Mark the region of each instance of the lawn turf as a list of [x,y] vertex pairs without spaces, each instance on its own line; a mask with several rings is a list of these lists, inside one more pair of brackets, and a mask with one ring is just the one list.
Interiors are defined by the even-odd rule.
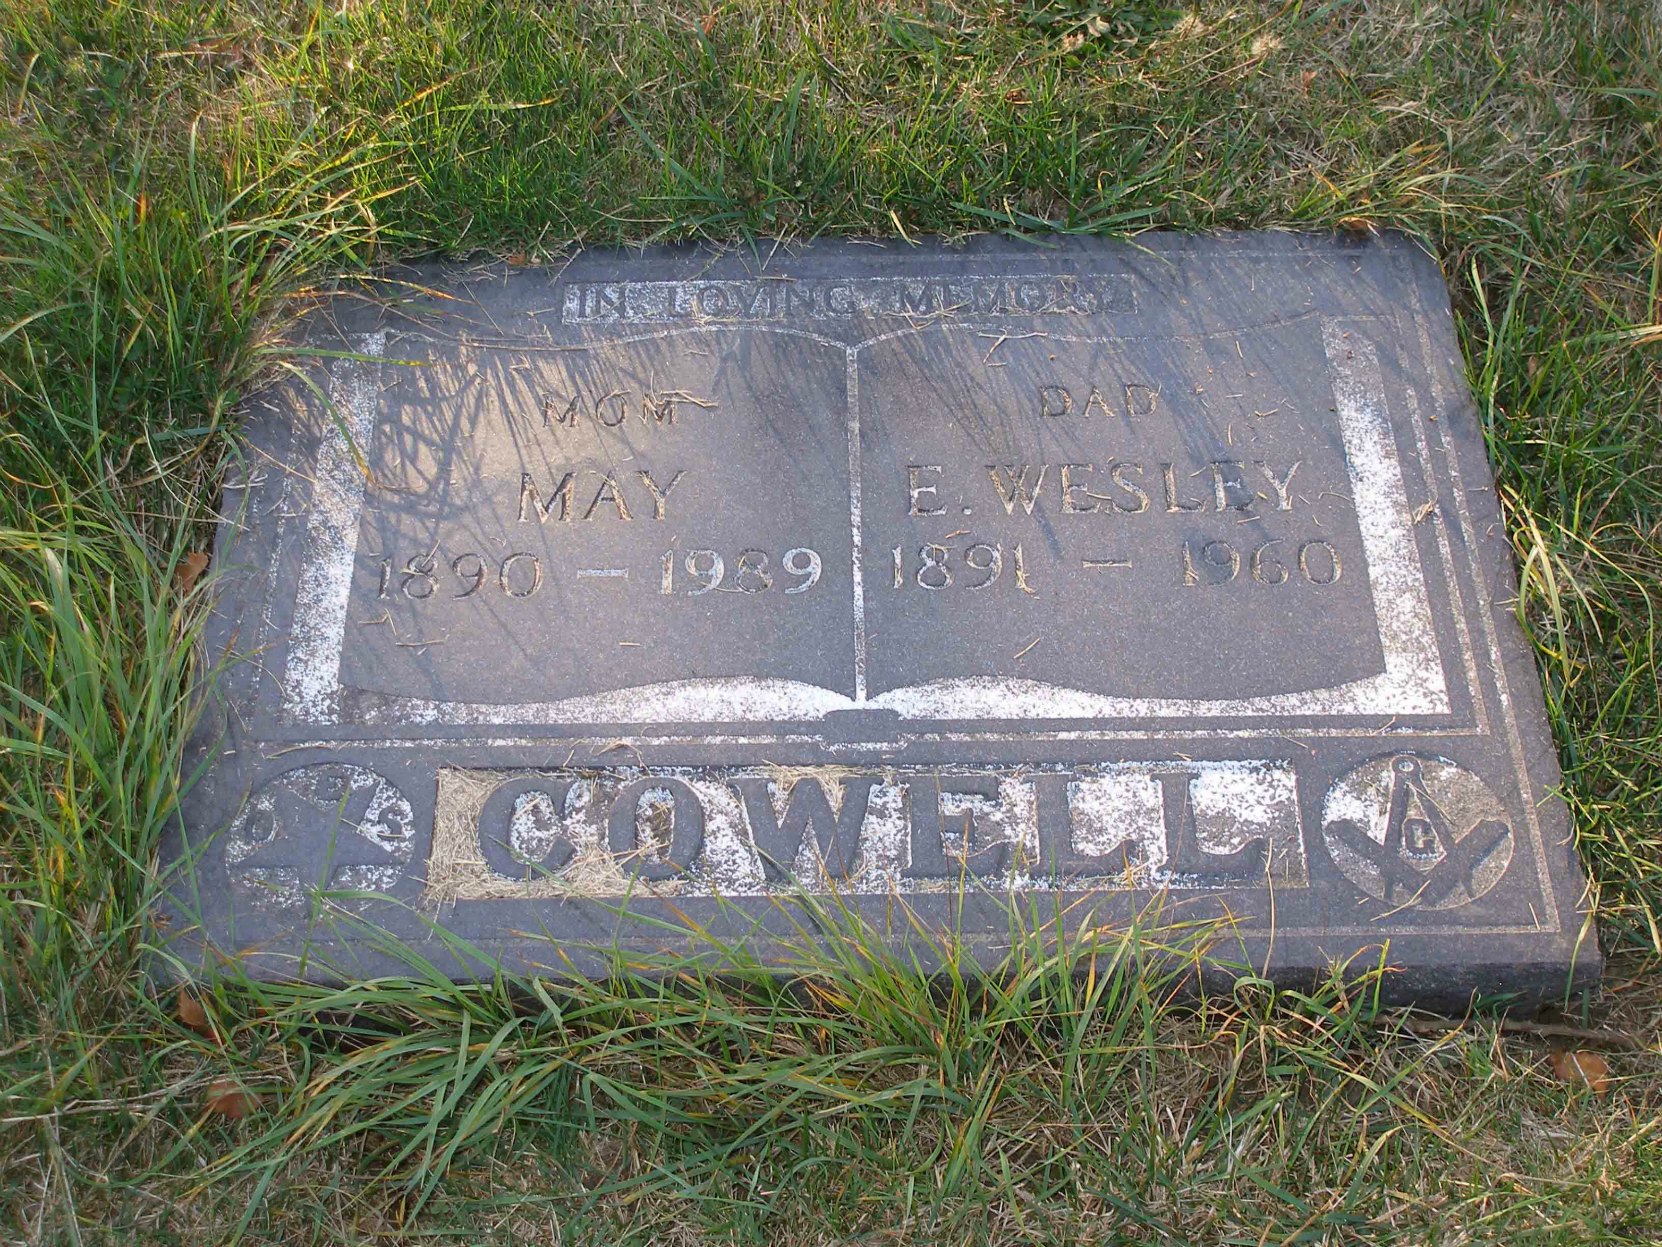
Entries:
[[[931,3],[632,3],[13,0],[0,14],[0,1213],[6,1238],[40,1243],[655,1242],[1646,1243],[1662,1238],[1662,718],[1655,620],[1662,570],[1662,14],[1655,3],[1114,4],[1104,0]],[[220,983],[193,1027],[141,977],[142,911],[188,718],[188,651],[211,583],[192,578],[241,395],[288,364],[281,329],[312,300],[389,257],[437,252],[549,265],[583,242],[1065,230],[1120,233],[1152,228],[1410,229],[1444,262],[1523,580],[1519,610],[1535,646],[1610,968],[1604,997],[1566,1020],[1620,1032],[1603,1091],[1556,1075],[1548,1039],[1507,1033],[1491,1015],[1449,1032],[1370,1007],[1370,968],[1303,998],[1248,984],[1233,998],[1173,1007],[1144,932],[1105,933],[1084,963],[1030,941],[996,981],[928,987],[855,928],[843,962],[806,954],[795,994],[753,969],[718,984],[695,972],[558,993],[540,984],[457,988],[422,976],[334,991]]]

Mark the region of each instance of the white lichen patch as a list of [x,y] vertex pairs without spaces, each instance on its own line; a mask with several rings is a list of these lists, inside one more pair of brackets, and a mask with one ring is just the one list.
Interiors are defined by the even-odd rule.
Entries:
[[906,793],[899,783],[890,781],[877,784],[870,795],[866,818],[861,830],[860,868],[856,876],[856,885],[865,891],[881,892],[895,886],[910,860]]
[[738,794],[728,785],[717,780],[701,777],[688,782],[704,809],[705,823],[701,876],[713,894],[737,895],[753,892],[761,888],[763,877],[761,863],[753,842],[747,833],[746,817]]
[[[290,719],[319,724],[333,723],[337,718],[340,668],[366,482],[364,464],[373,433],[379,398],[379,363],[345,358],[332,365],[328,395],[333,411],[323,418],[318,453],[310,474],[310,498],[284,683],[284,711]],[[358,353],[376,360],[384,353],[386,334],[382,332],[360,337],[354,344]]]
[[1127,766],[1110,769],[1099,775],[1072,781],[1069,792],[1073,823],[1073,844],[1080,853],[1101,856],[1122,848],[1131,849],[1131,856],[1154,866],[1162,866],[1166,857],[1161,786],[1145,768]]
[[664,682],[549,702],[487,704],[395,697],[366,707],[357,719],[367,725],[433,724],[438,725],[572,723],[576,724],[769,722],[787,720],[815,721],[834,711],[852,708],[857,703],[843,694],[799,681],[745,677],[727,677]]
[[1374,603],[1387,670],[1373,681],[1372,701],[1357,708],[1360,713],[1376,708],[1386,713],[1440,713],[1448,710],[1448,698],[1401,468],[1386,405],[1384,384],[1375,348],[1361,336],[1344,331],[1335,321],[1323,320],[1323,338],[1332,373],[1334,394],[1344,442],[1353,503],[1365,550]]
[[1297,786],[1293,768],[1287,764],[1256,761],[1211,762],[1197,770],[1190,789],[1198,840],[1202,849],[1218,854],[1236,852],[1257,836],[1276,841],[1279,830],[1297,821]]

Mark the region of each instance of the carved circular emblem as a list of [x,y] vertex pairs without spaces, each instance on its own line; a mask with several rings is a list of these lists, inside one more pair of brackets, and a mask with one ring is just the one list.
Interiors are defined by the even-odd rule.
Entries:
[[[233,889],[239,899],[262,911],[282,911],[303,903],[312,891],[384,893],[395,887],[404,875],[413,851],[414,819],[411,804],[387,778],[367,768],[349,763],[330,763],[294,769],[272,778],[254,792],[227,832],[225,857]],[[349,903],[353,898],[344,896],[331,899]]]
[[1472,902],[1492,889],[1504,875],[1513,854],[1513,834],[1503,806],[1481,778],[1445,758],[1411,754],[1399,754],[1367,762],[1342,775],[1329,790],[1323,806],[1323,832],[1329,854],[1344,875],[1364,892],[1393,906],[1448,910]]

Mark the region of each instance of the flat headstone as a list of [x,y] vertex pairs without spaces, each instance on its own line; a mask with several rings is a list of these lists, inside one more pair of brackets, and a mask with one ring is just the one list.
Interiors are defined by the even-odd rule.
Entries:
[[1226,920],[1234,958],[1298,984],[1346,957],[1391,964],[1390,995],[1457,1005],[1473,993],[1557,993],[1598,971],[1537,675],[1517,624],[1510,552],[1437,265],[1410,242],[1248,235],[913,246],[892,242],[587,253],[549,270],[437,267],[395,273],[374,298],[339,299],[306,327],[307,372],[246,404],[247,453],[226,487],[203,669],[211,671],[164,926],[190,967],[233,956],[257,974],[340,978],[399,972],[416,958],[465,978],[494,960],[525,974],[596,972],[615,951],[673,954],[736,939],[765,961],[802,936],[807,893],[829,894],[928,962],[927,932],[957,932],[971,956],[995,962],[1010,941],[1010,906],[1067,925]]

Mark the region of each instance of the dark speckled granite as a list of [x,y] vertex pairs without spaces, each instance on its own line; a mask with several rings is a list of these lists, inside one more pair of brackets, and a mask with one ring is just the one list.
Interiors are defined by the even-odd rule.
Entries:
[[1599,971],[1536,674],[1514,617],[1511,559],[1437,266],[1408,240],[1249,235],[917,246],[849,241],[788,248],[583,253],[560,269],[432,268],[395,273],[377,299],[340,299],[307,326],[312,385],[290,383],[247,404],[247,456],[226,489],[204,666],[213,668],[162,922],[180,967],[193,972],[231,954],[256,974],[336,979],[396,972],[415,956],[465,978],[494,960],[529,974],[592,972],[610,949],[674,952],[697,946],[687,922],[774,956],[802,919],[792,889],[828,890],[930,959],[917,930],[956,928],[969,955],[992,961],[1007,944],[1011,899],[1074,924],[1123,922],[1161,893],[1169,921],[1229,920],[1220,955],[1304,984],[1337,959],[1387,952],[1390,997],[1456,1008],[1476,993],[1542,1000],[1589,984]]

